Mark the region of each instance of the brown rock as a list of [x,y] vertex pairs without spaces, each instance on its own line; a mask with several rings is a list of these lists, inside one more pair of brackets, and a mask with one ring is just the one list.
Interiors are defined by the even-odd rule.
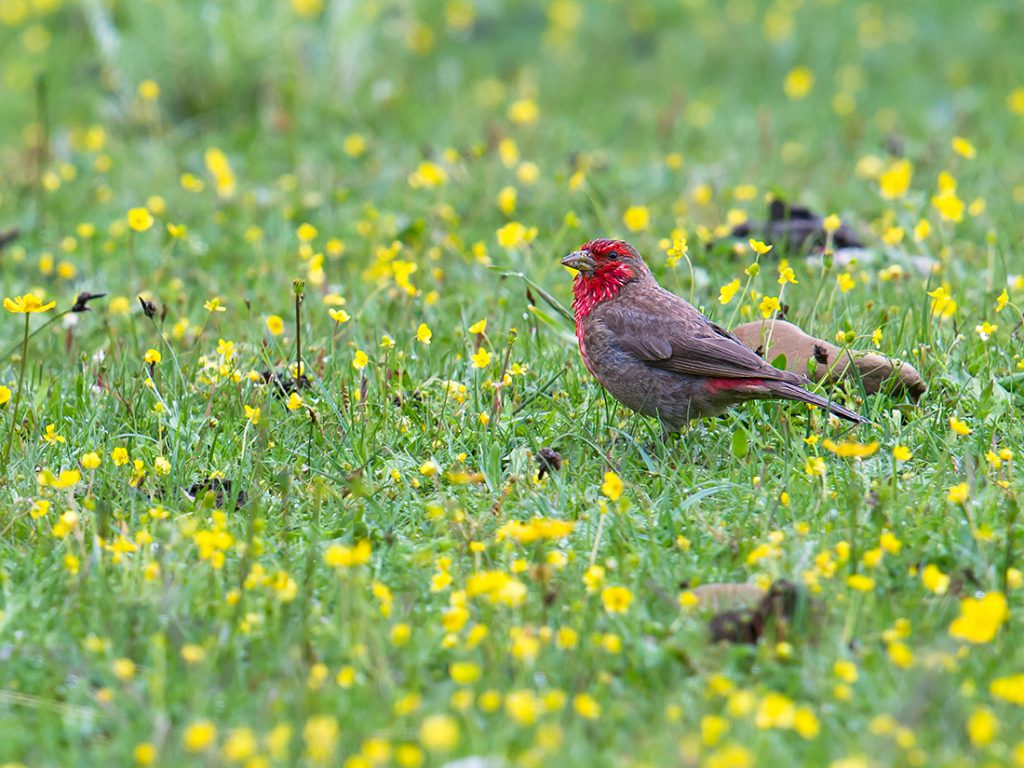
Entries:
[[845,350],[825,340],[812,337],[794,324],[783,320],[750,322],[733,329],[733,334],[767,360],[772,361],[780,355],[785,355],[786,370],[797,373],[810,374],[814,380],[834,383],[859,376],[867,395],[874,394],[886,387],[891,387],[894,392],[905,393],[915,401],[926,391],[926,385],[914,367],[876,353]]

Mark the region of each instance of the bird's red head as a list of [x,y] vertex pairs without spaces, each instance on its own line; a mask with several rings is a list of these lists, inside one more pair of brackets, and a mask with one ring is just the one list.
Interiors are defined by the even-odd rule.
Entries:
[[574,299],[573,308],[577,321],[586,316],[598,303],[614,298],[624,284],[647,275],[648,270],[642,258],[633,246],[621,240],[598,238],[585,243],[581,248],[562,259],[562,264],[578,271],[573,286]]

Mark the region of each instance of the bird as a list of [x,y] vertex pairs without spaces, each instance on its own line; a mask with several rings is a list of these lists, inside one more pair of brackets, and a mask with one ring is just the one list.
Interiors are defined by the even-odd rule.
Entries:
[[661,420],[664,435],[682,430],[692,419],[719,415],[734,405],[750,400],[781,399],[813,404],[855,424],[868,423],[861,415],[804,388],[811,383],[807,376],[775,368],[728,331],[715,324],[690,303],[660,286],[637,249],[623,240],[597,238],[561,259],[561,264],[576,271],[572,288],[576,335],[582,359],[588,370],[613,397],[635,412]]

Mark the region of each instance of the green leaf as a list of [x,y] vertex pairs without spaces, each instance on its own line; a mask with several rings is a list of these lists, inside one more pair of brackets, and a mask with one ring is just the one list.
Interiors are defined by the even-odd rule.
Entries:
[[735,457],[739,459],[745,458],[748,452],[748,439],[745,429],[738,428],[732,432],[732,452]]

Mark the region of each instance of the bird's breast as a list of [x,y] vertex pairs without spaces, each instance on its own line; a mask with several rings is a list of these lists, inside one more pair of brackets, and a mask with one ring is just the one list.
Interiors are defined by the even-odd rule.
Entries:
[[584,330],[582,324],[577,323],[576,328],[576,334],[582,359],[589,372],[593,375],[597,375],[594,369],[588,354]]

